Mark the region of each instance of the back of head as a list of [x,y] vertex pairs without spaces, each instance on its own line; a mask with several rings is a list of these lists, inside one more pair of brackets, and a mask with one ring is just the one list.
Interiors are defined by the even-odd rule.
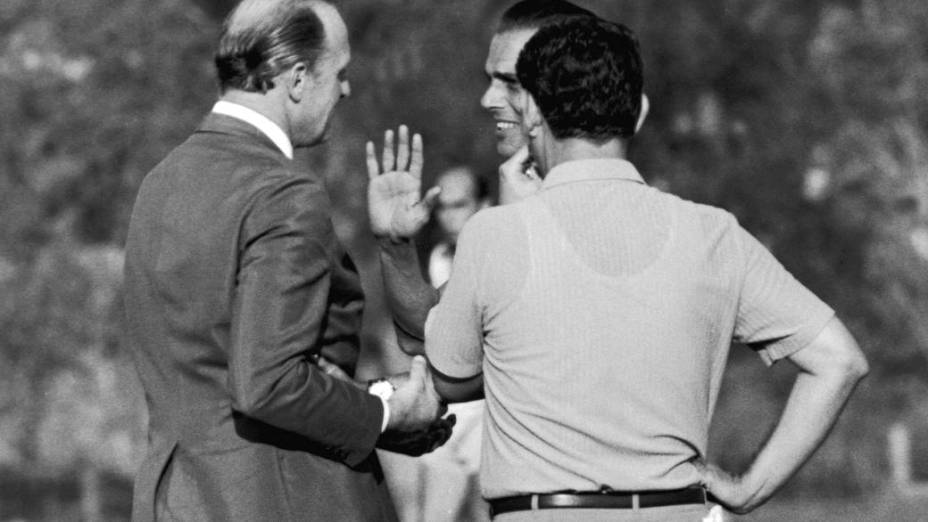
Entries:
[[507,9],[502,15],[497,33],[523,29],[537,29],[548,23],[573,16],[588,17],[596,17],[595,14],[566,0],[521,0]]
[[516,70],[519,82],[533,98],[552,133],[556,139],[581,138],[600,143],[616,138],[628,138],[633,135],[640,110],[643,84],[643,68],[637,40],[631,30],[623,25],[596,18],[576,17],[545,25],[526,43],[517,63]]
[[251,92],[265,92],[273,87],[273,78],[300,61],[312,69],[319,55],[324,51],[326,36],[323,24],[313,7],[325,0],[244,0],[229,14],[224,23],[215,60],[221,92],[236,89]]

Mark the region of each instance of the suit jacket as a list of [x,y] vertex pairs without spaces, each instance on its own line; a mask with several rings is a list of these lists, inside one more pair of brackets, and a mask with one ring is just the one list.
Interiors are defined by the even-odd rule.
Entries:
[[145,393],[149,411],[149,450],[135,481],[133,520],[395,520],[395,516],[374,451],[384,412],[379,399],[352,385],[329,377],[312,363],[314,355],[322,354],[352,374],[359,350],[359,328],[363,297],[355,267],[338,242],[330,220],[330,204],[321,182],[291,169],[290,162],[265,135],[247,123],[224,115],[210,114],[198,130],[145,177],[134,206],[126,247],[125,286],[127,337]]

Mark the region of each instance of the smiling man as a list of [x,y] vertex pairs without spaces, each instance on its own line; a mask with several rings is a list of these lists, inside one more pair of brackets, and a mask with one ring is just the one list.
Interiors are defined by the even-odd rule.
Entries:
[[[373,143],[368,145],[368,166],[372,177],[369,189],[369,207],[372,229],[380,240],[382,265],[387,298],[392,306],[400,348],[410,355],[423,353],[422,339],[426,314],[438,300],[439,293],[422,276],[412,239],[427,222],[431,208],[436,206],[436,219],[444,221],[445,204],[456,200],[458,191],[441,182],[417,204],[421,180],[421,157],[416,161],[416,149],[421,156],[421,139],[413,137],[413,157],[409,153],[409,137],[406,128],[399,130],[399,154],[394,154],[394,134],[388,130],[381,162],[374,157]],[[516,77],[516,62],[525,42],[546,23],[570,17],[596,17],[593,13],[564,0],[525,0],[512,5],[503,14],[491,43],[485,64],[488,85],[479,102],[494,121],[497,153],[508,160],[500,172],[499,184],[500,204],[511,203],[536,192],[541,184],[528,156],[525,138],[520,129],[522,117],[520,103],[522,89]],[[483,435],[482,400],[451,408],[459,416],[455,434],[443,450],[417,460],[386,457],[385,466],[392,486],[406,500],[399,512],[413,512],[409,519],[440,519],[483,520],[486,515],[485,503],[474,497],[473,486],[455,487],[463,477],[462,464],[479,463],[479,444],[475,439]],[[444,283],[450,273],[450,266],[431,275],[433,284]],[[462,477],[448,479],[449,469]],[[474,506],[480,506],[482,513],[475,513]],[[408,168],[414,173],[394,170]],[[380,170],[393,171],[379,176]],[[430,272],[435,265],[429,262]]]

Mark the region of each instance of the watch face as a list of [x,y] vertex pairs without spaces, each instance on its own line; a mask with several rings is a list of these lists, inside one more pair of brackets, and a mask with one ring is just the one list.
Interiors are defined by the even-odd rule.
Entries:
[[389,381],[385,380],[379,380],[374,382],[370,385],[368,389],[369,393],[379,396],[387,400],[392,394],[394,390],[393,385]]

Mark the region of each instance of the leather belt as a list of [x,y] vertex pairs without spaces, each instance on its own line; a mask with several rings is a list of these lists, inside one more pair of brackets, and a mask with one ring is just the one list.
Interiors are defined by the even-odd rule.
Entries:
[[705,504],[707,499],[705,490],[701,488],[688,488],[678,490],[631,492],[618,492],[610,491],[534,494],[505,497],[489,500],[491,517],[508,512],[539,509],[576,508],[611,509],[630,509],[692,504]]

